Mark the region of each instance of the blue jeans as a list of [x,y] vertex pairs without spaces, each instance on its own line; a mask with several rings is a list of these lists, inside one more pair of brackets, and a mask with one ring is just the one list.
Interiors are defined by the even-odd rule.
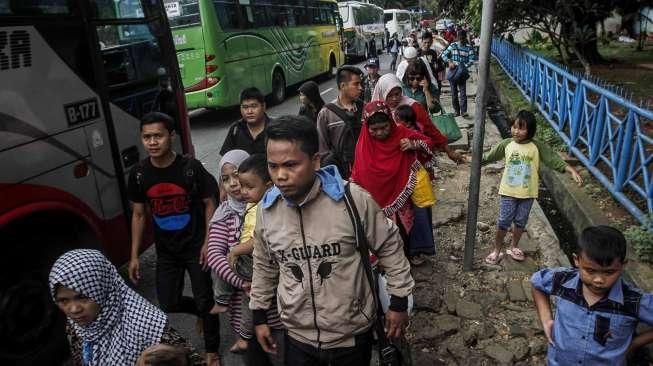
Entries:
[[467,112],[467,106],[466,83],[466,79],[464,80],[460,80],[457,82],[450,82],[451,86],[452,98],[452,102],[454,110],[456,114],[463,114]]

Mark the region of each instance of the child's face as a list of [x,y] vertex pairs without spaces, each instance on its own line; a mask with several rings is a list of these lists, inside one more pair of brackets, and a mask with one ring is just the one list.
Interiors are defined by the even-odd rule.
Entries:
[[580,254],[574,256],[574,261],[579,270],[580,279],[584,286],[586,288],[595,295],[603,297],[607,295],[613,286],[620,277],[623,270],[623,264],[619,258],[615,258],[611,264],[607,266],[603,266],[588,257],[581,252]]
[[252,171],[247,171],[239,174],[239,178],[241,190],[241,195],[243,200],[249,203],[256,203],[260,201],[267,190],[270,186],[272,182],[264,182],[259,175],[256,174]]
[[80,293],[66,287],[61,286],[57,290],[55,296],[55,302],[60,309],[67,317],[80,326],[84,327],[96,320],[100,311],[100,307],[96,302]]
[[221,173],[221,183],[225,190],[228,195],[237,200],[242,201],[241,187],[239,181],[237,168],[233,165],[229,163],[225,163],[222,168]]
[[528,139],[528,131],[526,123],[518,119],[516,119],[511,127],[511,131],[513,139],[518,143],[524,141]]
[[366,71],[367,71],[368,75],[377,75],[378,72],[378,68],[374,66],[369,66],[365,67]]
[[299,98],[300,104],[305,105],[309,104],[308,103],[308,99],[301,91],[299,94]]

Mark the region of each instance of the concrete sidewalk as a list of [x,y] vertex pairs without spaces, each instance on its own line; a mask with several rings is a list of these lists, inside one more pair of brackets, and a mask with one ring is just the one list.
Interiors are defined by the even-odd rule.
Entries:
[[[507,257],[498,265],[494,266],[484,264],[484,257],[488,254],[495,235],[495,222],[498,212],[498,189],[503,167],[501,162],[483,168],[480,194],[478,231],[476,241],[474,268],[473,272],[462,272],[465,235],[465,218],[468,207],[469,165],[457,165],[442,155],[439,160],[437,181],[435,185],[438,202],[433,208],[437,247],[437,254],[432,261],[412,269],[416,284],[415,294],[416,310],[412,317],[407,336],[412,345],[413,365],[491,365],[495,364],[544,365],[547,345],[532,302],[529,278],[533,272],[544,266],[569,265],[560,248],[558,241],[538,203],[534,203],[527,229],[519,244],[527,256],[525,261],[517,262]],[[457,117],[458,124],[471,134],[476,106],[474,99],[476,92],[476,78],[468,79],[468,119]],[[486,121],[485,151],[501,140],[498,130],[490,120]],[[449,89],[446,85],[440,100],[447,111],[453,111]],[[457,148],[467,150],[467,144],[461,141],[451,144]]]

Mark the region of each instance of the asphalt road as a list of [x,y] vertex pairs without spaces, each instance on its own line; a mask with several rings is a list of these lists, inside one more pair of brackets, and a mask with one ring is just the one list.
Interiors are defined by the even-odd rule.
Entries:
[[[199,109],[189,112],[194,147],[196,156],[204,165],[206,169],[217,177],[217,166],[220,156],[218,152],[224,140],[229,125],[240,117],[238,107],[224,110]],[[156,303],[156,296],[154,283],[156,253],[152,247],[141,255],[141,279],[137,287],[138,291],[150,300]],[[182,314],[170,314],[170,325],[185,336],[198,351],[204,352],[203,340],[198,334],[196,326],[196,318],[190,315]],[[231,354],[228,350],[236,339],[228,323],[228,317],[221,316],[221,348],[220,352],[223,356],[223,365],[232,366],[244,365],[241,356]],[[269,107],[267,111],[271,117],[297,113],[299,109],[298,85],[288,87],[286,100],[281,104]],[[320,89],[323,99],[328,103],[337,97],[335,78],[323,78],[314,79],[320,85]],[[389,56],[381,55],[381,67],[387,66],[389,62]],[[187,276],[185,283],[185,294],[191,295],[190,283]],[[363,63],[357,65],[362,68]]]

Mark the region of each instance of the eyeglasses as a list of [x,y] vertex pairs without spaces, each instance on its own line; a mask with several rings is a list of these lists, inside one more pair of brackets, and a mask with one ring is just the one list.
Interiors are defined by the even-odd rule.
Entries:
[[408,81],[420,81],[424,78],[421,76],[408,76]]

